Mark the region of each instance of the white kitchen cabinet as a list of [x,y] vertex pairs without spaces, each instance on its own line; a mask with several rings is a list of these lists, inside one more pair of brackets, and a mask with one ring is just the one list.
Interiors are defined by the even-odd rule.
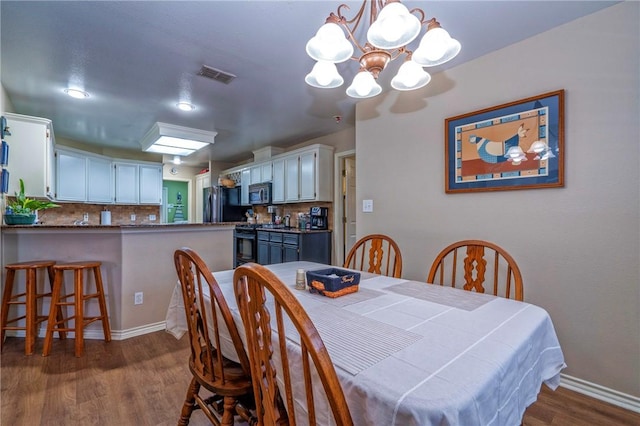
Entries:
[[284,157],[285,171],[285,202],[297,202],[299,199],[299,157],[296,155],[288,157]]
[[70,201],[85,202],[87,199],[87,157],[85,154],[63,149],[57,149],[55,154],[56,158],[56,188],[55,199],[61,201]]
[[261,172],[262,182],[268,182],[272,181],[272,162],[270,161],[261,165]]
[[115,194],[114,191],[114,170],[111,159],[106,157],[88,156],[87,159],[87,201],[99,203],[113,203]]
[[257,184],[262,182],[262,170],[261,165],[257,165],[249,168],[250,172],[250,184]]
[[210,173],[209,172],[196,175],[195,180],[195,219],[196,223],[203,223],[204,196],[203,189],[211,187],[211,182]]
[[55,191],[55,186],[54,170],[55,166],[54,151],[55,140],[51,120],[12,113],[2,113],[6,119],[6,124],[11,135],[5,133],[5,140],[9,145],[9,152],[8,165],[5,167],[9,173],[8,195],[12,196],[19,191],[19,178],[25,182],[25,196],[32,198],[47,198],[54,199]]
[[280,159],[272,161],[272,203],[284,203],[285,199],[285,164],[284,159]]
[[250,168],[244,168],[241,172],[241,205],[249,205],[249,187],[251,176],[250,172]]
[[311,152],[306,152],[299,155],[299,201],[316,201],[316,160],[317,154],[316,150]]
[[139,198],[139,183],[138,164],[134,163],[120,162],[114,162],[115,182],[115,202],[118,204],[138,204]]
[[162,165],[141,164],[138,166],[139,176],[139,204],[153,204],[158,205],[162,203]]
[[241,173],[242,179],[242,205],[248,205],[248,187],[249,183],[272,182],[272,203],[292,203],[312,201],[324,201],[329,202],[333,201],[333,147],[320,144],[315,144],[271,157],[271,161],[251,164],[246,165],[243,169],[237,168],[227,170],[222,174]]

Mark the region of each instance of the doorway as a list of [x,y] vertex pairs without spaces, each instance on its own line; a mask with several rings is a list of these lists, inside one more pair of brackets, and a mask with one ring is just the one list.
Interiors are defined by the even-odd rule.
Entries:
[[335,161],[334,168],[335,172],[334,217],[334,254],[335,252],[334,264],[343,265],[347,254],[356,242],[356,161],[355,150],[350,150],[335,155]]
[[190,179],[163,179],[163,203],[161,213],[163,223],[188,223],[193,222],[194,218],[193,207],[193,201],[191,196],[192,185]]

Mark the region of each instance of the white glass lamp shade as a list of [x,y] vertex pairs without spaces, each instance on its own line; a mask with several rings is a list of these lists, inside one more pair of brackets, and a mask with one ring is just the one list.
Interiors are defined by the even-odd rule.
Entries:
[[430,74],[425,71],[421,66],[411,60],[404,63],[400,68],[396,76],[392,79],[391,84],[392,87],[397,90],[404,91],[412,90],[420,88],[426,85],[430,82],[431,78]]
[[347,39],[342,29],[338,24],[332,23],[326,23],[319,29],[314,37],[310,39],[306,46],[306,52],[312,58],[317,61],[326,61],[334,63],[341,63],[351,58],[354,50],[352,45]]
[[547,147],[545,142],[539,140],[532,143],[529,150],[526,152],[530,153],[534,153],[538,154],[544,151]]
[[420,31],[421,25],[419,19],[415,16],[411,14],[405,6],[398,2],[388,4],[382,8],[376,20],[371,26],[367,32],[367,40],[376,47],[382,49],[392,49],[407,45],[417,37]]
[[412,59],[421,66],[436,66],[447,62],[457,56],[461,49],[460,43],[456,40],[450,37],[447,31],[440,27],[429,29],[422,39],[418,48],[413,52]]
[[319,88],[333,88],[341,86],[345,80],[340,76],[334,63],[323,61],[318,61],[314,66],[311,72],[305,78],[305,82],[311,86]]
[[377,83],[371,73],[365,70],[364,70],[357,73],[352,83],[346,90],[347,95],[354,98],[367,98],[375,96],[381,93],[382,89]]
[[538,154],[534,159],[539,160],[545,160],[556,157],[553,153],[551,149],[546,149],[542,155]]
[[514,147],[510,147],[505,155],[505,157],[512,158],[517,158],[521,157],[525,155],[523,151],[520,146],[512,146]]

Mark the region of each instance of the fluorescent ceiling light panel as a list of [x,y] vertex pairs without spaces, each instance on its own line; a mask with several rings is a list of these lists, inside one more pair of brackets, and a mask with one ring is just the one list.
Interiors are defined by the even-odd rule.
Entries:
[[187,156],[200,149],[210,144],[213,144],[217,132],[207,131],[178,126],[157,122],[147,133],[141,142],[142,149],[147,152],[151,152],[172,155]]

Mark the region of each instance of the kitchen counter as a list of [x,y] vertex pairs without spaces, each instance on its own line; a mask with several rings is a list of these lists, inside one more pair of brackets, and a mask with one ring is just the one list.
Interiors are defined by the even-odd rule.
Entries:
[[[98,225],[26,225],[4,226],[0,229],[2,236],[2,277],[4,282],[5,264],[30,260],[50,259],[62,262],[89,260],[98,260],[102,262],[102,271],[113,338],[117,340],[164,329],[165,313],[177,280],[173,259],[173,254],[176,249],[187,246],[199,253],[211,270],[233,269],[233,233],[236,223],[207,223],[203,224],[147,224],[102,226]],[[102,339],[100,323],[89,325],[85,332],[85,338]],[[134,305],[134,294],[142,291],[144,304]],[[65,283],[69,293],[73,282],[72,277],[68,276]],[[87,310],[91,311],[97,309],[89,301]],[[24,285],[21,278],[20,285]]]
[[76,225],[72,224],[66,225],[49,225],[45,224],[23,225],[3,225],[1,230],[14,229],[77,229],[115,229],[146,228],[144,229],[153,228],[163,229],[174,228],[205,227],[235,227],[236,222],[215,222],[213,223],[152,223],[134,224],[112,225]]

